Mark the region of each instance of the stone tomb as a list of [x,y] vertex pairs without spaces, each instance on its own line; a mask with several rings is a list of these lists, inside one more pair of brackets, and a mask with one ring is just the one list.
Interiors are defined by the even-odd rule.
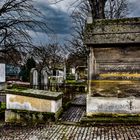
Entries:
[[87,116],[91,116],[95,114],[102,113],[108,113],[131,114],[140,114],[140,18],[129,18],[125,19],[103,20],[95,20],[87,24],[85,36],[85,43],[90,50],[89,59],[89,68],[88,79],[89,79],[88,83],[89,87],[88,86],[89,91],[87,97]]

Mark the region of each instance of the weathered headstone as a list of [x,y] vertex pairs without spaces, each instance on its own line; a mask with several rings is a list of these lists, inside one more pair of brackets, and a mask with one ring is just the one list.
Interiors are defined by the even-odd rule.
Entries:
[[57,84],[59,84],[63,83],[64,77],[64,71],[58,70],[56,72]]
[[75,79],[77,82],[78,78],[78,73],[75,73]]
[[64,74],[63,75],[65,81],[66,79],[66,63],[64,66]]
[[0,90],[2,90],[5,86],[4,87],[5,83],[5,79],[6,81],[5,74],[6,76],[5,69],[5,64],[2,64],[1,62],[0,67]]
[[47,70],[45,67],[43,70],[42,68],[41,75],[41,85],[42,89],[47,90],[48,88],[48,83],[49,85],[48,81],[49,82]]
[[38,89],[39,85],[39,84],[38,80],[39,82],[38,77],[38,72],[36,68],[32,68],[30,74],[30,82],[31,86],[35,89]]

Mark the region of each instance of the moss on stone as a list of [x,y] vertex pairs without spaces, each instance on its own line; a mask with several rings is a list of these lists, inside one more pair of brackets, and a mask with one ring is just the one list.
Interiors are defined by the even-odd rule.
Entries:
[[[59,113],[63,110],[59,110],[56,114],[51,112],[41,112],[33,111],[23,110],[11,109],[6,111],[10,111],[16,114],[14,115],[13,115],[8,118],[8,122],[22,123],[26,122],[25,123],[33,124],[31,123],[45,123],[50,121],[54,121],[52,122],[56,121],[60,114]],[[41,115],[42,117],[40,118],[39,116]],[[18,119],[17,116],[20,116]]]
[[140,18],[136,18],[138,17],[134,18],[129,18],[115,19],[100,19],[94,20],[92,24],[88,24],[87,27],[92,28],[95,26],[100,26],[101,24],[101,26],[105,25],[109,25],[116,24],[114,25],[119,24],[127,24],[125,23],[129,24],[128,23],[132,24],[138,22],[139,23],[140,22]]
[[139,34],[138,32],[140,28],[139,27],[140,22],[140,18],[125,18],[123,19],[102,19],[94,20],[92,24],[87,24],[85,28],[85,35],[84,40],[85,44],[105,44],[122,43],[128,43],[139,42]]
[[55,121],[57,121],[60,116],[61,116],[63,112],[63,108],[60,108],[55,114]]
[[3,103],[2,101],[0,109],[6,109],[6,103]]
[[90,124],[94,123],[94,124],[98,123],[102,124],[107,123],[114,123],[112,124],[117,123],[126,123],[124,124],[131,123],[135,123],[140,124],[140,114],[116,114],[104,113],[106,114],[102,113],[99,113],[95,114],[93,116],[87,117],[86,116],[81,119],[81,124]]
[[61,98],[62,96],[62,92],[54,92],[48,91],[40,90],[26,89],[28,90],[20,89],[7,89],[5,90],[6,94],[11,94],[24,96],[33,97],[44,99],[53,100],[57,100]]

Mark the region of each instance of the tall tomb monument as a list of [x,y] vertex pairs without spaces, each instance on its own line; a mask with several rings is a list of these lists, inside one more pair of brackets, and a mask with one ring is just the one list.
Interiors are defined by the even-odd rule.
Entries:
[[90,50],[88,62],[88,87],[87,104],[87,108],[86,110],[87,116],[91,116],[95,114],[107,113],[116,114],[140,114],[140,18],[111,19],[99,19],[92,21],[90,17],[86,25],[85,35],[85,44]]

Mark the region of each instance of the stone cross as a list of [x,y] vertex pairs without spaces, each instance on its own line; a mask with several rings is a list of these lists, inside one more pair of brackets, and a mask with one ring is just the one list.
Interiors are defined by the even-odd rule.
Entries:
[[36,68],[32,68],[30,74],[30,83],[34,89],[38,89],[39,84],[38,79],[38,72]]

